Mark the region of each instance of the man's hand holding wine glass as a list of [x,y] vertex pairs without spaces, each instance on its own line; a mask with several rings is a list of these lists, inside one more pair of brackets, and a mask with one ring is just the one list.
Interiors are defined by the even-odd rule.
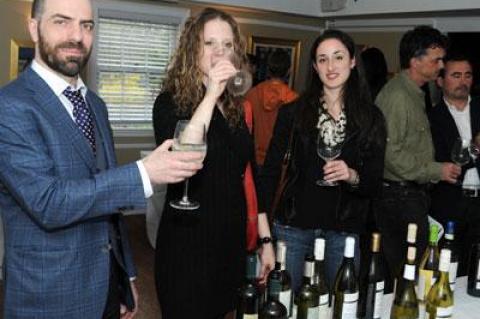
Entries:
[[180,182],[194,175],[197,171],[203,167],[203,163],[204,153],[199,152],[175,151],[176,152],[169,151],[173,144],[173,140],[167,140],[142,160],[151,182],[154,185]]

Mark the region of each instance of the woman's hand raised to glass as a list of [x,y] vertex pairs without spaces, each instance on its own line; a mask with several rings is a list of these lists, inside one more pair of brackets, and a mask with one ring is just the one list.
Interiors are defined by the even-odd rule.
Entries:
[[229,59],[223,58],[217,61],[212,61],[212,66],[208,73],[208,76],[206,86],[207,87],[206,96],[209,95],[217,98],[224,92],[228,79],[235,75],[237,72],[237,70]]
[[348,166],[343,160],[333,160],[331,161],[327,161],[323,168],[324,174],[324,178],[327,182],[344,181],[351,183],[356,179],[357,172],[350,168]]

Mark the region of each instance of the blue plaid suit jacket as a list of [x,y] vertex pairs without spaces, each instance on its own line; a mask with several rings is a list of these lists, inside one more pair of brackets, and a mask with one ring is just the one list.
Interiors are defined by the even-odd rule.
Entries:
[[[108,221],[110,215],[118,212],[120,208],[127,206],[141,207],[146,205],[141,177],[135,163],[116,167],[112,137],[105,105],[101,99],[90,91],[87,95],[87,100],[93,111],[106,154],[107,170],[97,171],[95,158],[87,141],[51,89],[30,67],[15,80],[0,90],[0,203],[5,232],[5,297],[4,310],[5,318],[63,318],[101,318],[105,306],[109,280]],[[134,277],[135,272],[123,222],[119,222],[127,272]]]

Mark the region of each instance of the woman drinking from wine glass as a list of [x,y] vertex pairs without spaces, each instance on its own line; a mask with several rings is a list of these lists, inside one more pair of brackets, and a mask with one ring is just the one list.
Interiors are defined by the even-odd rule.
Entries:
[[[179,45],[171,61],[161,92],[154,105],[153,120],[157,145],[173,136],[178,120],[188,120],[192,123],[202,123],[207,129],[206,140],[207,150],[203,169],[188,180],[188,199],[199,204],[198,209],[184,210],[173,208],[169,203],[183,197],[184,191],[183,183],[168,186],[164,211],[157,236],[155,270],[157,291],[163,319],[194,318],[205,319],[222,318],[234,308],[236,289],[241,286],[246,264],[246,204],[243,183],[243,177],[247,164],[253,157],[253,142],[244,121],[242,99],[226,89],[228,80],[247,62],[244,42],[241,38],[238,25],[230,15],[209,7],[187,21],[179,41]],[[263,271],[273,267],[274,258],[271,244],[265,244],[260,251]],[[265,214],[260,214],[258,224],[259,236],[269,238],[270,232]]]
[[[379,191],[382,180],[386,135],[382,113],[373,104],[364,79],[359,72],[355,55],[355,44],[347,34],[336,30],[326,30],[313,44],[310,54],[310,73],[307,82],[307,89],[298,99],[280,109],[272,140],[259,181],[260,208],[270,211],[281,171],[281,165],[289,144],[290,134],[293,130],[293,165],[296,169],[296,179],[288,193],[293,195],[288,199],[292,205],[280,205],[274,216],[274,235],[287,243],[287,268],[291,273],[294,290],[298,290],[301,282],[304,256],[313,252],[314,241],[317,236],[326,238],[325,267],[327,283],[332,287],[336,273],[342,261],[346,236],[353,236],[356,240],[355,260],[358,268],[359,260],[358,237],[364,230],[370,197]],[[321,156],[319,139],[333,146],[341,145],[341,150],[333,156]]]

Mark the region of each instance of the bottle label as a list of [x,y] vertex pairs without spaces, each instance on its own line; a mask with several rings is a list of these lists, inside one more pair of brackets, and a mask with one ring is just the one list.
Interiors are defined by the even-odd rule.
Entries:
[[297,318],[297,305],[295,304],[293,304],[292,310],[292,314],[291,318]]
[[291,311],[292,312],[292,289],[280,292],[279,296],[279,300],[287,309],[288,316],[290,316],[292,315]]
[[476,290],[480,290],[480,281],[477,281],[475,287]]
[[435,319],[439,319],[452,318],[453,312],[453,306],[449,306],[451,307],[437,307],[436,315]]
[[418,299],[421,300],[425,300],[426,296],[433,285],[435,283],[436,279],[434,276],[434,272],[430,270],[428,270],[420,269],[419,274],[418,295]]
[[309,308],[307,314],[307,319],[318,319],[319,317],[319,307],[311,307],[313,308]]
[[319,314],[318,318],[321,319],[328,319],[329,317],[329,294],[323,294],[325,295],[320,295],[319,300],[319,305],[318,309]]
[[458,262],[452,262],[451,264],[450,262],[449,275],[449,282],[451,290],[453,291],[455,290],[456,278],[457,278]]
[[356,293],[348,294],[344,294],[344,300],[342,308],[342,319],[356,319],[357,311],[358,299],[359,295],[357,291]]
[[245,319],[258,319],[258,314],[244,314],[242,318]]
[[376,283],[375,301],[374,304],[374,311],[373,318],[376,319],[380,319],[382,315],[382,301],[384,293],[384,281],[382,281]]
[[480,280],[480,259],[479,259],[477,267],[477,280]]

